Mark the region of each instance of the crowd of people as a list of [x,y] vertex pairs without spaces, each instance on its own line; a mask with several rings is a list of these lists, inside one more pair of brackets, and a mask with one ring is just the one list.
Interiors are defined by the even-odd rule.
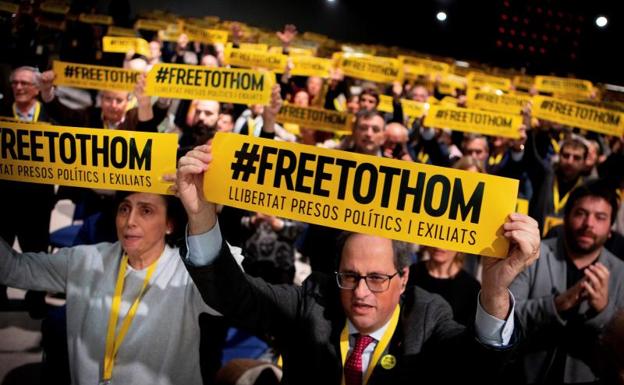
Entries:
[[[45,295],[56,294],[66,299],[61,322],[44,329],[45,352],[43,367],[45,381],[54,383],[193,384],[234,383],[220,363],[228,327],[240,328],[268,342],[275,362],[271,370],[258,376],[257,383],[346,384],[444,383],[469,379],[483,383],[552,384],[624,384],[624,162],[624,135],[614,136],[533,117],[531,102],[524,105],[517,139],[427,126],[425,116],[407,116],[400,101],[404,99],[428,105],[449,97],[456,107],[466,107],[466,84],[446,95],[435,73],[385,84],[352,77],[335,68],[325,77],[292,75],[291,61],[276,77],[269,104],[243,105],[210,100],[181,100],[146,95],[146,75],[139,76],[133,92],[114,90],[93,91],[56,86],[52,60],[121,67],[145,72],[159,62],[225,68],[224,45],[195,42],[182,32],[175,41],[164,40],[159,33],[140,29],[135,33],[149,42],[149,52],[103,53],[101,39],[108,27],[44,13],[36,4],[22,4],[15,15],[2,10],[3,52],[0,117],[23,122],[44,122],[62,126],[179,134],[177,176],[169,175],[174,195],[113,191],[0,180],[0,284],[28,290],[25,300],[30,317],[48,320],[53,310]],[[216,204],[204,200],[202,178],[212,159],[220,155],[209,145],[216,132],[252,136],[517,179],[520,185],[517,198],[528,201],[528,212],[510,214],[501,231],[510,244],[507,258],[498,259],[338,230],[329,223],[322,226]],[[354,116],[350,135],[276,121],[283,103],[348,112]],[[59,199],[70,199],[81,214],[84,226],[65,248],[52,247],[49,233],[51,213]],[[300,34],[290,23],[274,35],[283,55],[294,55]],[[226,28],[233,48],[258,41],[240,23],[228,23]],[[128,11],[112,9],[114,22],[128,27]],[[303,280],[296,278],[299,264],[309,265],[311,274]],[[10,308],[5,286],[0,286],[0,309]],[[45,17],[64,22],[62,31],[40,22]],[[393,100],[391,113],[377,109],[385,96]],[[72,4],[71,13],[90,12],[79,4]]]

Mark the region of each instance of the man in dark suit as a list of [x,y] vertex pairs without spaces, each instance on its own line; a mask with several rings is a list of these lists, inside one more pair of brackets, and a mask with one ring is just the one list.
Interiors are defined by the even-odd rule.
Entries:
[[[0,222],[0,236],[12,245],[16,238],[23,252],[43,252],[48,251],[50,218],[55,201],[54,186],[50,184],[40,184],[0,180],[0,210],[3,218]],[[50,122],[48,112],[38,98],[41,75],[37,68],[28,66],[17,67],[11,74],[10,80],[14,102],[5,104],[1,107],[0,116],[9,117],[21,122]],[[44,307],[44,293],[30,291],[26,297],[28,302],[30,314],[38,319],[43,315]],[[7,300],[5,287],[0,286],[0,304]]]
[[504,226],[504,234],[512,242],[507,259],[486,259],[480,296],[474,331],[468,331],[453,321],[450,307],[439,297],[416,288],[405,291],[409,273],[408,263],[398,243],[387,239],[369,235],[353,234],[346,236],[336,277],[313,273],[301,287],[285,285],[270,285],[261,279],[249,277],[241,271],[222,240],[217,222],[215,205],[202,199],[203,172],[209,165],[212,154],[209,146],[199,146],[179,160],[176,188],[189,217],[187,267],[205,301],[239,326],[258,334],[269,334],[275,337],[278,348],[284,359],[284,383],[301,384],[368,384],[425,383],[472,378],[487,382],[501,368],[513,334],[513,302],[507,288],[516,276],[539,256],[539,234],[536,222],[527,216],[513,214]]

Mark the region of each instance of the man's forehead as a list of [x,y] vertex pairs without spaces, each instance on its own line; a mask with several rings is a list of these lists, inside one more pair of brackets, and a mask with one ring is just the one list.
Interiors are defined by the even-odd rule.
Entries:
[[341,258],[341,267],[352,268],[364,268],[370,271],[382,271],[392,267],[394,264],[392,241],[386,238],[362,234],[352,234],[345,242]]
[[382,117],[378,115],[373,115],[375,116],[367,117],[363,117],[359,120],[359,124],[362,125],[373,126],[371,125],[379,126],[383,128],[385,126],[385,122],[383,118]]
[[21,78],[26,78],[26,77],[30,79],[34,78],[34,72],[26,69],[20,69],[22,70],[18,70],[15,72],[13,77],[16,78],[20,77]]
[[219,110],[219,106],[218,102],[214,101],[206,100],[202,100],[198,102],[196,106],[196,110],[207,111],[217,112]]
[[106,98],[112,98],[127,99],[127,98],[129,94],[127,91],[119,91],[105,90],[107,91],[102,91],[102,96]]
[[611,206],[608,201],[601,197],[597,196],[593,196],[589,195],[582,198],[575,202],[574,209],[583,209],[590,212],[600,213],[604,213],[610,215],[612,210]]

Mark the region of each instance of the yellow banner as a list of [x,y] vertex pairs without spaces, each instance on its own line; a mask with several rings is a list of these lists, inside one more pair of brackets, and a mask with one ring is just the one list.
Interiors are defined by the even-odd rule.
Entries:
[[[315,48],[295,47],[290,47],[289,50],[289,56],[291,57],[308,56],[315,56],[316,54],[316,50]],[[280,53],[281,51],[281,47],[277,47],[275,48],[280,48]]]
[[18,181],[104,189],[147,192],[167,195],[170,183],[162,182],[162,175],[176,173],[176,153],[178,137],[174,134],[148,133],[130,131],[94,129],[54,126],[47,124],[31,124],[0,122],[0,179]]
[[266,52],[262,52],[251,50],[246,50],[234,48],[230,46],[226,46],[224,53],[224,60],[225,64],[242,67],[251,68],[257,68],[259,67],[278,72],[283,72],[286,66],[288,58],[287,56],[280,54],[274,54]]
[[2,11],[13,14],[18,13],[19,9],[19,5],[17,4],[7,2],[3,1],[0,1],[0,11]]
[[208,44],[214,44],[218,43],[223,44],[227,43],[228,35],[227,31],[211,29],[204,28],[192,25],[185,24],[183,30],[187,35],[190,41],[193,41]]
[[513,83],[515,87],[524,89],[529,90],[533,87],[535,79],[531,76],[524,76],[518,75],[513,77]]
[[277,117],[277,122],[292,123],[308,128],[342,134],[351,134],[351,128],[354,115],[341,112],[316,108],[301,107],[289,104],[285,104],[281,108]]
[[539,95],[533,97],[532,113],[534,117],[589,130],[608,135],[616,136],[620,136],[624,134],[624,114],[617,111],[600,108],[564,100]]
[[342,52],[350,54],[362,54],[371,55],[371,56],[376,54],[376,50],[374,47],[366,45],[348,45],[342,44],[341,47]]
[[447,128],[460,131],[477,133],[494,136],[499,136],[511,138],[519,138],[519,129],[522,123],[522,116],[518,115],[514,115],[463,108],[444,105],[432,105],[424,121],[425,126],[440,128]]
[[131,50],[135,51],[135,53],[142,55],[149,58],[151,57],[151,53],[149,43],[145,40],[141,38],[135,37],[119,37],[103,36],[103,51],[105,52],[126,53]]
[[331,59],[321,58],[310,56],[292,56],[290,59],[294,66],[291,72],[292,75],[297,76],[315,76],[325,78],[329,77],[333,63]]
[[238,47],[242,50],[249,50],[254,51],[267,52],[269,48],[268,44],[256,43],[240,43]]
[[140,19],[135,22],[134,27],[135,30],[144,30],[153,31],[166,30],[169,24],[167,21],[159,20],[144,19]]
[[180,31],[165,30],[162,30],[158,31],[158,36],[160,40],[168,42],[177,42],[178,39],[180,35]]
[[457,98],[450,96],[445,96],[440,100],[439,104],[445,105],[456,106],[457,106],[459,100]]
[[[411,118],[419,118],[425,113],[426,109],[425,105],[426,104],[407,99],[400,99],[400,102],[403,109],[403,114]],[[380,102],[377,108],[379,111],[391,113],[393,112],[393,97],[386,95],[380,95]]]
[[399,60],[395,59],[378,57],[358,57],[345,54],[339,57],[338,66],[346,76],[382,83],[391,83],[394,81],[401,81],[403,77],[402,65]]
[[467,81],[465,77],[460,76],[453,74],[442,74],[439,79],[438,88],[440,92],[446,95],[452,95],[456,89],[462,89],[466,88]]
[[69,5],[55,1],[46,1],[40,4],[40,10],[44,12],[64,15],[68,13],[70,9]]
[[542,92],[566,94],[577,94],[584,97],[590,96],[594,85],[589,81],[585,80],[568,78],[564,78],[549,76],[535,76],[535,86],[538,91]]
[[518,114],[522,112],[522,108],[529,102],[531,102],[531,98],[529,95],[511,94],[498,94],[493,92],[481,91],[471,88],[467,89],[467,103],[468,107],[501,112],[512,114]]
[[220,19],[218,16],[204,16],[204,20],[205,20],[214,25],[215,24],[219,23]]
[[127,28],[125,28],[114,26],[109,26],[107,31],[107,35],[112,36],[136,37],[137,34],[135,30]]
[[449,73],[450,69],[450,65],[446,63],[432,60],[428,59],[420,58],[409,56],[399,55],[398,58],[404,65],[408,65],[414,67],[414,71],[419,71],[423,74],[436,74]]
[[470,87],[478,88],[487,87],[485,88],[497,89],[507,91],[511,88],[511,80],[507,78],[493,76],[478,72],[469,72],[466,77],[467,82]]
[[100,66],[54,61],[53,64],[53,70],[56,76],[54,82],[55,85],[92,89],[107,90],[122,90],[131,92],[133,91],[140,72],[131,70],[114,67]]
[[83,13],[79,15],[79,19],[78,20],[83,23],[93,24],[112,25],[113,23],[113,19],[110,15],[88,14]]
[[148,95],[160,96],[169,98],[192,99],[208,99],[223,102],[246,104],[268,104],[270,100],[272,87],[276,81],[273,72],[263,72],[241,69],[213,68],[201,66],[158,63],[150,71],[147,76],[146,91]]
[[217,133],[212,146],[215,157],[204,177],[204,195],[209,200],[222,204],[306,222],[475,254],[499,257],[507,256],[508,243],[502,235],[502,226],[516,205],[518,181],[495,176],[322,148],[238,135]]
[[64,20],[51,20],[45,17],[38,17],[37,22],[40,27],[44,27],[50,29],[62,31],[65,31],[66,27],[66,21]]

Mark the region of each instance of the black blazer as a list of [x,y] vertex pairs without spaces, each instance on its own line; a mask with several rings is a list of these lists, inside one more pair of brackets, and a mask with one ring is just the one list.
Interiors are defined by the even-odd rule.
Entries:
[[[258,278],[247,276],[239,267],[224,243],[217,258],[211,266],[199,267],[187,265],[190,274],[207,304],[220,312],[236,326],[247,330],[257,335],[269,335],[273,337],[284,361],[282,382],[286,384],[341,384],[342,368],[340,350],[340,335],[346,323],[346,317],[340,304],[339,289],[333,277],[314,272],[301,287],[291,285],[271,285]],[[483,383],[490,382],[499,374],[513,349],[497,349],[484,346],[477,341],[472,331],[453,321],[451,307],[440,297],[413,286],[407,290],[402,301],[399,324],[384,355],[390,352],[398,361],[392,369],[384,369],[379,363],[374,370],[368,384],[444,383],[450,381],[466,381],[470,378]]]

